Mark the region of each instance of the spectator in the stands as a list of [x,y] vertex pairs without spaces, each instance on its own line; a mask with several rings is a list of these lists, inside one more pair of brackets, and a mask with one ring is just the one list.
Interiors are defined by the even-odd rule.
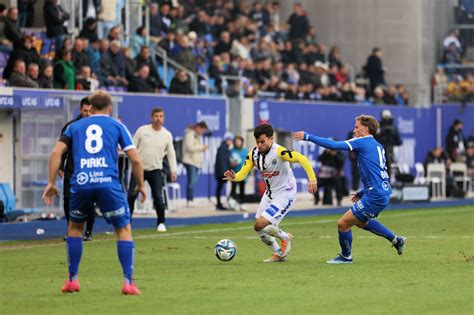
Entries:
[[39,86],[37,87],[44,89],[53,89],[53,67],[51,64],[47,64],[43,66],[39,80],[38,84]]
[[396,90],[394,86],[393,85],[389,85],[386,89],[383,98],[384,104],[389,105],[397,105],[398,103],[396,99]]
[[288,40],[284,42],[284,48],[282,52],[281,50],[281,61],[285,64],[294,63],[298,64],[302,62],[304,57],[298,47],[294,45],[291,41]]
[[335,76],[338,83],[341,84],[345,83],[346,82],[350,82],[350,76],[349,71],[346,65],[342,64],[341,64]]
[[196,32],[196,33],[199,37],[203,37],[206,35],[211,33],[211,26],[209,23],[209,17],[205,11],[203,10],[198,10],[195,18],[190,24],[189,26],[192,31]]
[[150,75],[155,85],[156,86],[160,89],[164,89],[166,88],[158,72],[156,63],[155,62],[148,46],[142,46],[140,51],[140,55],[136,56],[135,61],[137,66],[144,64],[148,65],[148,66],[150,70]]
[[[447,95],[448,89],[448,78],[443,67],[437,67],[435,74],[433,75],[432,82],[432,89],[433,93],[439,93],[442,102],[446,102],[448,97]],[[433,98],[434,100],[434,95]]]
[[67,32],[66,28],[64,24],[69,18],[69,13],[64,10],[59,3],[59,0],[52,0],[48,1],[45,1],[43,9],[43,15],[46,26],[46,31],[47,37],[53,39],[57,50],[61,46],[65,36],[66,36]]
[[5,29],[7,20],[7,16],[6,16],[8,11],[5,5],[4,4],[0,4],[0,52],[3,53],[9,54],[11,53],[13,48],[13,44],[5,35]]
[[89,65],[93,71],[93,73],[97,76],[99,76],[101,72],[100,69],[100,59],[101,55],[99,50],[100,44],[99,40],[91,40],[86,50],[86,52],[88,56],[89,61]]
[[108,0],[86,0],[88,1],[83,1],[82,14],[82,18],[86,20],[90,18],[95,20],[97,19],[99,14],[102,10],[102,2],[103,2]]
[[396,92],[396,100],[398,105],[402,105],[406,106],[409,105],[409,93],[403,84],[397,84],[396,86],[395,84]]
[[30,79],[35,82],[38,86],[39,88],[39,65],[35,63],[30,63],[27,68],[27,74]]
[[111,42],[115,40],[119,41],[122,45],[122,30],[120,26],[118,25],[114,26],[109,30],[108,36],[107,34],[107,39]]
[[372,49],[372,54],[368,57],[366,67],[365,65],[366,74],[370,81],[370,92],[374,91],[375,88],[380,85],[385,85],[385,80],[384,76],[385,72],[382,62],[382,58],[383,54],[381,49],[376,47]]
[[448,49],[444,52],[443,57],[441,62],[445,64],[461,64],[462,62],[462,56],[461,54],[454,43],[451,43],[448,47]]
[[40,64],[40,60],[37,50],[33,47],[34,41],[34,37],[27,35],[23,35],[20,41],[14,46],[14,50],[11,53],[6,66],[3,73],[3,79],[9,79],[14,67],[16,60],[22,60],[25,62],[26,66],[31,63],[35,63]]
[[308,33],[305,39],[305,41],[308,45],[311,44],[316,44],[318,43],[317,39],[317,35],[316,28],[314,26],[310,26],[309,32]]
[[95,91],[99,86],[99,81],[96,79],[92,77],[92,75],[91,68],[87,65],[82,65],[80,73],[78,77],[77,75],[76,86],[76,90]]
[[113,40],[110,44],[109,48],[101,57],[100,63],[101,69],[101,77],[105,79],[105,85],[108,86],[123,87],[127,86],[128,82],[125,77],[126,73],[124,57],[120,49],[121,48],[119,40]]
[[78,75],[81,73],[81,68],[84,66],[90,66],[90,61],[88,53],[85,50],[84,44],[84,40],[81,38],[76,38],[74,42],[74,44],[72,52],[72,61],[74,65],[75,69],[75,74]]
[[150,7],[150,14],[149,18],[150,22],[150,40],[154,42],[159,42],[161,38],[161,17],[159,13],[159,7],[157,3],[151,3],[149,9]]
[[306,12],[300,3],[295,3],[293,6],[293,14],[289,18],[287,22],[290,28],[289,31],[289,36],[290,40],[305,39],[309,31],[309,27],[310,27]]
[[37,1],[38,0],[18,0],[19,20],[19,25],[21,28],[25,28],[24,27],[28,28],[32,27],[34,23],[35,11],[35,5]]
[[94,18],[90,17],[85,20],[85,22],[83,28],[80,33],[79,37],[88,39],[90,43],[94,42],[98,40],[97,29],[97,22]]
[[160,5],[159,9],[161,33],[166,34],[170,31],[172,22],[172,17],[171,19],[170,13],[171,7],[169,2],[164,2]]
[[190,20],[190,17],[186,17],[186,14],[185,9],[183,5],[178,5],[178,7],[172,10],[171,13],[172,18],[173,22],[171,26],[170,33],[171,31],[176,32],[182,34],[187,34],[190,30],[189,24]]
[[72,62],[72,51],[70,50],[61,51],[62,55],[59,60],[55,63],[54,67],[53,76],[53,85],[55,89],[60,89],[75,90],[75,71],[74,66]]
[[146,37],[147,31],[146,27],[142,26],[141,26],[137,28],[136,32],[132,35],[129,46],[131,49],[131,58],[135,58],[140,52],[141,47],[145,45],[150,46]]
[[25,63],[24,61],[19,59],[15,61],[14,68],[9,80],[9,85],[13,87],[38,88],[38,84],[29,78],[26,74],[26,68]]
[[107,0],[102,2],[101,7],[102,9],[98,17],[97,25],[97,29],[98,37],[102,39],[106,37],[110,29],[115,25],[116,15],[116,9],[118,4],[118,0]]
[[180,64],[189,70],[193,72],[196,72],[196,62],[191,50],[191,49],[188,36],[184,35],[183,35],[178,38],[178,41],[179,51],[176,55],[174,59]]
[[374,89],[373,96],[373,101],[372,99],[373,104],[377,105],[381,105],[384,104],[384,91],[382,87],[378,86]]
[[343,83],[341,89],[341,101],[343,102],[347,102],[352,103],[356,102],[355,93],[351,84],[352,83],[346,82]]
[[179,70],[178,69],[175,76],[172,80],[170,85],[169,92],[171,94],[189,94],[187,95],[193,94],[193,91],[191,87],[191,82],[188,76],[185,71]]
[[230,33],[227,31],[225,31],[220,34],[219,40],[217,44],[214,48],[214,53],[215,55],[219,55],[224,52],[228,52],[231,50],[232,46],[232,42]]
[[22,33],[18,24],[18,9],[15,7],[10,7],[12,8],[8,9],[4,32],[6,38],[15,45],[16,44],[21,41]]
[[459,40],[460,31],[457,28],[453,30],[444,38],[443,43],[444,50],[446,51],[451,49],[450,47],[452,44],[461,55],[463,51],[461,43]]
[[130,81],[130,79],[134,76],[137,69],[135,60],[131,58],[131,50],[129,47],[125,47],[123,48],[122,49],[122,53],[124,57],[125,61],[125,75],[126,79]]
[[174,51],[176,46],[177,46],[176,35],[176,33],[172,31],[171,31],[166,34],[166,36],[159,42],[158,46],[165,50],[169,56],[171,53],[171,51]]
[[130,78],[130,82],[128,86],[128,92],[154,93],[158,91],[157,87],[154,81],[150,77],[150,70],[149,66],[145,64],[138,65],[138,67],[135,75]]
[[330,67],[336,64],[338,68],[341,68],[343,64],[342,59],[341,49],[337,46],[336,46],[331,47],[328,57],[329,65]]
[[63,51],[70,50],[72,51],[74,45],[73,41],[71,37],[64,37],[64,39],[62,42],[60,47],[56,49],[55,58],[55,60],[59,59],[63,54],[62,53]]

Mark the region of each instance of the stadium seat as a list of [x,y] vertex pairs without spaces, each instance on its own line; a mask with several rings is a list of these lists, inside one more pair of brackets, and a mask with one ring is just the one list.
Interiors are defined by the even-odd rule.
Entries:
[[449,173],[452,177],[453,176],[455,183],[462,182],[463,192],[466,193],[470,184],[471,183],[470,178],[467,174],[468,174],[467,169],[467,165],[464,163],[451,163]]
[[9,222],[10,221],[14,221],[18,217],[27,214],[35,213],[40,211],[40,209],[34,208],[16,209],[16,198],[9,184],[7,183],[0,183],[0,199],[3,203],[5,207],[5,214]]
[[[175,182],[173,183],[167,183],[166,188],[166,200],[169,201],[168,204],[168,210],[173,210],[179,207],[178,203],[181,198],[181,187],[179,183]],[[169,189],[171,189],[172,195],[171,193],[172,198],[169,198],[168,188]]]
[[415,163],[416,175],[414,180],[414,184],[425,184],[426,182],[426,180],[424,166],[422,163]]
[[432,190],[432,194],[433,198],[437,198],[446,199],[446,169],[444,164],[431,163],[427,165],[427,173],[426,175],[427,181],[430,185]]

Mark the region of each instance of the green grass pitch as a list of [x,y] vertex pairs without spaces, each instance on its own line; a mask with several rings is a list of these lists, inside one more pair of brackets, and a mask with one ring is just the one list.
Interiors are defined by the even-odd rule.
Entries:
[[[66,278],[67,268],[64,243],[60,240],[29,242],[12,242],[0,244],[0,314],[9,314],[248,314],[474,314],[474,206],[461,207],[383,212],[379,219],[395,232],[408,238],[406,252],[400,257],[386,240],[357,228],[353,230],[353,265],[326,265],[325,260],[335,257],[339,250],[336,229],[337,216],[288,218],[283,221],[282,228],[293,233],[295,238],[288,263],[265,264],[261,261],[270,256],[270,251],[258,240],[249,222],[243,223],[172,228],[165,234],[158,235],[155,231],[135,231],[136,245],[135,276],[142,296],[122,296],[120,292],[122,279],[114,237],[110,235],[97,235],[93,242],[85,243],[79,276],[82,292],[74,294],[61,294],[59,290]],[[218,261],[213,252],[214,245],[223,237],[234,240],[239,250],[234,260],[227,263]]]

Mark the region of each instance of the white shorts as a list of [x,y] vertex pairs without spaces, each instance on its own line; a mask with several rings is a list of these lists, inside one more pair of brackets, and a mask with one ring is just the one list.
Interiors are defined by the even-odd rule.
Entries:
[[282,220],[289,211],[295,200],[296,194],[296,189],[292,189],[292,190],[284,192],[270,199],[266,194],[263,196],[258,209],[255,216],[257,219],[262,216],[273,224],[273,225],[278,226]]

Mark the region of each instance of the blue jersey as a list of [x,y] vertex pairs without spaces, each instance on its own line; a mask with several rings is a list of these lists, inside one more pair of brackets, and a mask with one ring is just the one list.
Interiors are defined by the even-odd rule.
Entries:
[[125,126],[121,123],[105,115],[94,115],[82,119],[68,126],[61,137],[61,141],[68,145],[68,148],[72,153],[74,164],[74,171],[71,181],[71,192],[91,189],[120,187],[117,164],[118,160],[118,144],[125,151],[135,148],[131,135]]
[[366,137],[353,138],[345,142],[350,150],[355,152],[360,176],[364,186],[363,191],[359,193],[359,196],[364,195],[373,199],[384,199],[391,195],[391,189],[389,177],[386,164],[385,153],[382,145],[375,140],[373,136],[364,136]]

